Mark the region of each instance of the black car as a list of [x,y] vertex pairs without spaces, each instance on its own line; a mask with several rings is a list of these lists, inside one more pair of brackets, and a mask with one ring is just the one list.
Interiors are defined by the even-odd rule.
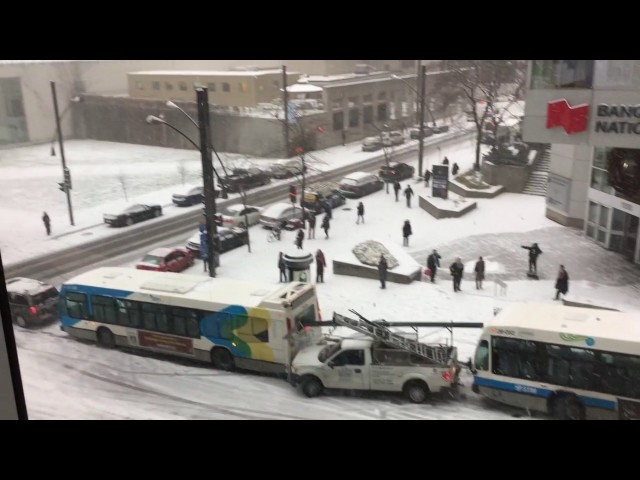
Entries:
[[7,280],[6,285],[9,298],[9,304],[11,312],[12,321],[21,327],[25,328],[50,322],[57,319],[57,308],[59,296],[58,290],[53,286],[47,283],[31,279],[18,277]]
[[[248,243],[248,234],[247,229],[236,227],[228,228],[222,227],[218,227],[217,231],[219,236],[220,254]],[[195,258],[200,258],[200,232],[198,232],[189,238],[186,244],[186,249],[190,251]]]
[[316,214],[319,214],[325,211],[324,206],[327,201],[332,209],[344,205],[346,202],[346,198],[338,189],[339,185],[331,182],[325,182],[309,185],[305,190],[302,201],[302,205],[307,209],[312,211]]
[[412,178],[415,173],[415,167],[409,165],[405,163],[391,163],[390,165],[382,167],[379,172],[379,175],[382,180],[386,182],[391,182],[403,180]]
[[104,214],[103,216],[104,222],[111,226],[115,227],[128,226],[138,222],[161,216],[162,214],[162,207],[159,205],[154,205],[136,204],[126,208],[123,212],[116,214]]
[[175,205],[180,206],[189,206],[198,204],[202,202],[204,198],[203,187],[199,186],[200,187],[194,187],[190,189],[183,193],[177,193],[172,195],[172,200]]
[[221,178],[219,182],[220,188],[225,188],[227,192],[236,193],[242,190],[247,190],[270,183],[271,179],[267,173],[261,169],[252,167],[247,169],[235,169],[232,174]]

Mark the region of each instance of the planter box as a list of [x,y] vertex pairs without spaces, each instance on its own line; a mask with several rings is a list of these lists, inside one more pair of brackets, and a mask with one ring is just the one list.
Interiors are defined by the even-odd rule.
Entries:
[[448,200],[436,199],[420,196],[419,197],[419,206],[436,219],[447,218],[459,218],[477,207],[477,203],[468,201],[464,202],[460,202],[456,205],[453,200]]
[[454,180],[449,180],[448,187],[450,191],[456,194],[466,198],[494,198],[505,191],[504,186],[500,185],[493,185],[486,189],[481,190],[475,189],[470,189],[462,184],[457,182]]

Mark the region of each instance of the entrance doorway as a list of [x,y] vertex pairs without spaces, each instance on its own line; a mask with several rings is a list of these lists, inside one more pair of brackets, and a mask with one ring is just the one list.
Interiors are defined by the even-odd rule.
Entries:
[[617,209],[613,209],[613,213],[610,236],[609,249],[620,253],[624,255],[626,259],[633,262],[636,250],[638,238],[638,230],[640,223],[640,218],[623,211]]

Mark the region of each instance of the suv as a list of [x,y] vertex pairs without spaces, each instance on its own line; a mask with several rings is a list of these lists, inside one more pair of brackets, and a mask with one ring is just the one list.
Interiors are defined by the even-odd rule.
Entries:
[[[410,128],[409,133],[410,139],[420,139],[420,126],[418,125],[413,126],[415,127]],[[423,138],[426,138],[431,136],[435,133],[433,129],[432,128],[425,125],[423,127]]]
[[362,145],[362,151],[374,151],[378,150],[382,148],[382,141],[380,137],[368,137],[363,140]]
[[270,174],[272,178],[281,179],[289,178],[302,173],[306,173],[307,169],[300,158],[296,158],[292,159],[281,160],[276,162],[270,167]]
[[268,228],[275,228],[295,218],[302,219],[302,207],[289,203],[281,202],[272,205],[262,212],[259,220],[260,224]]
[[57,317],[57,308],[59,296],[58,290],[52,285],[32,279],[17,277],[6,280],[6,285],[11,313],[12,321],[21,327],[25,328],[55,320]]
[[341,180],[339,187],[339,192],[344,196],[348,198],[358,198],[382,189],[385,183],[377,176],[373,174],[365,172],[355,172],[348,175]]
[[409,179],[413,177],[415,173],[415,168],[412,166],[405,163],[398,163],[394,162],[386,166],[381,167],[379,174],[383,181],[388,182],[401,181],[399,180]]
[[398,131],[393,131],[389,132],[382,132],[382,145],[387,147],[392,146],[403,144],[405,140],[402,132]]
[[306,187],[304,193],[302,200],[302,206],[316,214],[322,213],[324,210],[324,205],[327,201],[332,209],[345,204],[347,199],[338,190],[338,185],[331,182],[319,182]]
[[224,187],[227,192],[234,193],[260,186],[268,184],[271,180],[268,174],[259,168],[252,167],[247,169],[234,169],[232,175],[227,175],[219,180],[219,184],[221,188]]

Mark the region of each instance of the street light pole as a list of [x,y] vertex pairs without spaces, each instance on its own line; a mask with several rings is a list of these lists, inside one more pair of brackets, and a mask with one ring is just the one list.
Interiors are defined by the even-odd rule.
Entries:
[[424,145],[424,127],[425,95],[426,73],[426,66],[422,65],[421,69],[420,80],[420,107],[419,142],[418,176],[419,178],[424,174],[423,169]]
[[70,224],[74,227],[74,222],[71,199],[70,193],[71,187],[70,171],[67,167],[64,152],[62,131],[61,126],[56,92],[55,81],[50,81],[51,86],[54,108],[57,132],[60,146],[61,159],[63,172],[63,178],[64,182],[60,186],[66,194],[70,220]]
[[204,188],[205,212],[205,220],[208,243],[208,268],[210,277],[215,277],[217,272],[215,270],[218,265],[217,246],[218,238],[217,225],[215,219],[216,212],[215,193],[215,187],[211,151],[208,140],[209,130],[209,117],[208,90],[204,87],[198,87],[196,90],[198,113],[198,123],[200,138],[200,148],[202,164]]
[[282,67],[283,99],[284,115],[284,139],[285,153],[284,158],[289,158],[289,122],[288,103],[287,78],[286,67],[284,64]]

